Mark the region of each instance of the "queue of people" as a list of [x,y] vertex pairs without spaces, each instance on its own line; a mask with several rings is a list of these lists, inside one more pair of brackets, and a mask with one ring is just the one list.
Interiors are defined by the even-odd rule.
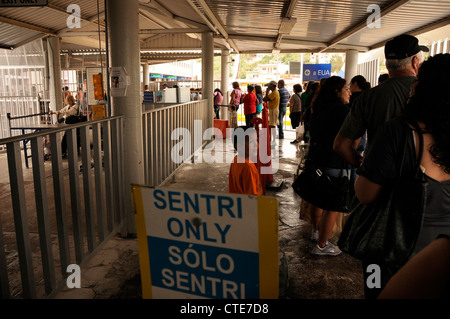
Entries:
[[[303,123],[305,127],[303,140],[309,143],[308,158],[327,176],[351,178],[356,197],[363,206],[381,199],[383,192],[388,192],[398,176],[413,176],[415,165],[420,165],[425,191],[422,223],[413,226],[419,229],[418,235],[414,235],[408,227],[398,230],[408,236],[417,236],[413,249],[409,253],[409,265],[400,265],[379,259],[362,261],[366,281],[368,275],[365,270],[368,264],[378,264],[382,271],[382,281],[379,289],[365,285],[365,297],[371,298],[395,296],[399,297],[411,295],[410,291],[398,285],[405,284],[405,278],[414,279],[406,276],[421,269],[433,269],[423,261],[437,246],[436,240],[444,235],[447,239],[450,233],[450,78],[447,74],[450,69],[450,54],[438,54],[425,60],[423,52],[429,51],[426,47],[419,45],[417,37],[409,35],[401,35],[386,43],[385,53],[388,75],[380,76],[378,85],[373,87],[361,76],[356,76],[348,83],[340,77],[333,76],[318,83],[309,83],[304,87],[295,84],[292,97],[284,92],[284,83],[269,82],[263,99],[267,104],[269,112],[269,124],[274,139],[278,125],[278,138],[283,139],[282,115],[290,107],[293,128]],[[310,254],[318,256],[336,256],[341,254],[340,248],[329,241],[338,212],[324,209],[317,205],[311,205],[310,212],[312,228],[311,239],[315,244]],[[429,273],[429,283],[440,288],[438,296],[448,295],[449,289]],[[252,91],[248,95],[248,110],[249,118],[255,114],[255,108],[259,100],[253,96]],[[435,273],[448,281],[450,276],[448,269]],[[423,156],[419,149],[421,135],[423,139]],[[392,236],[386,232],[385,239],[387,246]],[[425,287],[428,283],[421,279],[417,286]],[[448,242],[441,239],[442,247],[448,247]],[[254,185],[256,178],[252,175],[253,190],[257,190]],[[389,289],[380,295],[385,287]],[[443,254],[449,255],[448,248]],[[234,183],[237,175],[233,173]],[[246,165],[253,165],[246,160]],[[296,139],[292,144],[300,142]],[[241,183],[248,182],[240,179]]]

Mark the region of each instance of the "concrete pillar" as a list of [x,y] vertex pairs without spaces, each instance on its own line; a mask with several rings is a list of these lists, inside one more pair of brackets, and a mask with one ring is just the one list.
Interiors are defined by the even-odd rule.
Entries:
[[350,81],[353,77],[357,75],[358,56],[359,54],[357,50],[347,50],[346,52],[345,67],[345,78],[348,84]]
[[50,109],[53,111],[61,110],[64,106],[62,87],[61,72],[60,45],[60,38],[56,37],[47,37],[47,47],[49,74],[49,85]]
[[213,32],[203,32],[202,35],[202,99],[207,99],[210,107],[209,125],[209,127],[213,127],[213,120],[214,116],[213,107],[214,78],[214,47]]
[[145,88],[145,85],[149,85],[150,80],[149,75],[149,65],[148,63],[144,63],[143,66],[143,84]]
[[[221,90],[224,96],[224,99],[222,103],[223,105],[227,105],[229,101],[228,97],[229,83],[229,73],[230,55],[228,50],[222,50],[221,55]],[[227,120],[228,118],[228,108],[224,107],[221,107],[220,116],[221,120]]]
[[127,233],[135,233],[134,212],[134,206],[132,201],[130,184],[144,184],[144,166],[143,147],[142,124],[142,113],[140,79],[140,55],[139,32],[139,0],[106,0],[107,19],[109,51],[110,57],[110,67],[124,67],[127,73],[128,81],[126,96],[115,96],[111,98],[113,107],[113,116],[121,115],[124,117],[123,128],[123,147],[124,179],[123,192],[125,215],[128,221],[126,230],[121,230],[122,235],[127,235]]

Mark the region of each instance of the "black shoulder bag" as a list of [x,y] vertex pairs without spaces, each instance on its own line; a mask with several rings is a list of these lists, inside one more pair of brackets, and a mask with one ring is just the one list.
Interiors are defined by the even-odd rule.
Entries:
[[407,143],[406,139],[399,173],[392,187],[383,187],[379,197],[373,202],[366,205],[360,204],[351,212],[340,236],[338,244],[341,250],[346,252],[358,259],[367,261],[382,262],[401,268],[408,260],[414,248],[421,228],[423,215],[426,203],[426,186],[420,166],[424,147],[422,132],[417,128],[420,142],[419,157],[416,163],[415,174],[407,176],[403,176],[403,167],[406,155]]
[[294,190],[302,199],[311,204],[324,210],[341,212],[345,213],[350,211],[353,203],[354,203],[354,189],[353,184],[348,177],[338,177],[329,176],[322,172],[309,157],[310,149],[309,149],[304,169],[298,176],[293,183],[292,186]]

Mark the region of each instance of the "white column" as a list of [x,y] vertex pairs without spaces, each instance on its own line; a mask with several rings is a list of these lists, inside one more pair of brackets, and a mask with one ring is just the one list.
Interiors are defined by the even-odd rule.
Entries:
[[203,32],[202,35],[202,99],[207,99],[210,106],[210,111],[211,111],[209,119],[209,127],[213,127],[213,120],[214,116],[213,107],[214,78],[214,47],[213,32]]
[[[229,100],[228,98],[229,82],[229,73],[230,55],[228,50],[222,50],[221,55],[221,90],[223,94],[224,98],[223,102],[222,103],[223,105],[227,105]],[[228,118],[228,108],[224,107],[221,107],[220,116],[221,120],[227,120]]]
[[345,78],[348,84],[351,80],[354,76],[358,75],[357,74],[358,56],[359,54],[357,50],[347,50],[346,52],[345,67]]
[[139,0],[106,0],[108,36],[110,60],[110,67],[124,67],[127,73],[128,81],[126,96],[115,96],[111,98],[114,112],[114,116],[120,115],[124,116],[123,131],[123,147],[124,179],[123,192],[125,215],[127,219],[127,229],[120,232],[135,233],[134,214],[134,207],[131,196],[131,184],[144,184],[144,171],[141,94],[140,73],[139,16]]
[[145,85],[149,85],[150,80],[149,77],[149,65],[148,63],[144,63],[143,66],[143,84],[145,88]]
[[56,37],[47,37],[47,47],[49,74],[49,83],[50,105],[50,110],[55,111],[62,109],[64,106],[62,87],[61,72],[60,45],[60,38]]

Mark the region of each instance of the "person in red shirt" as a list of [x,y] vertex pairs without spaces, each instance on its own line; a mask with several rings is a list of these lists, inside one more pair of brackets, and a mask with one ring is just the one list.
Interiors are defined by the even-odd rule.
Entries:
[[244,105],[244,112],[246,120],[246,127],[250,127],[254,125],[250,121],[255,117],[257,113],[256,112],[257,98],[255,93],[254,92],[254,86],[252,85],[248,85],[247,88],[248,93],[244,95],[242,101]]
[[235,193],[255,195],[262,195],[262,190],[258,170],[255,164],[258,146],[256,130],[252,127],[245,126],[247,127],[239,127],[234,130],[233,135],[233,140],[234,146],[238,153],[230,166],[229,175],[229,187],[228,189],[229,193]]

